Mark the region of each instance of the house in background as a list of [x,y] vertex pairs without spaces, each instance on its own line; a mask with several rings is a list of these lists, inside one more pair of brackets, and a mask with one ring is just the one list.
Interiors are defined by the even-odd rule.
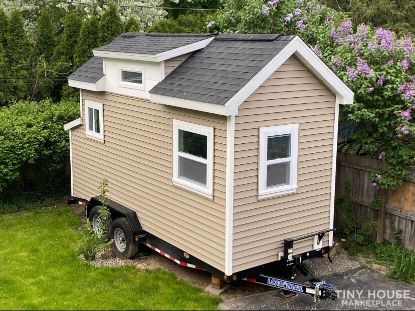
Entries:
[[109,180],[109,199],[135,213],[144,231],[183,252],[186,258],[195,258],[227,276],[281,259],[284,255],[284,239],[310,235],[296,244],[293,254],[304,254],[332,244],[332,232],[321,241],[316,234],[333,228],[335,169],[339,105],[353,103],[353,93],[319,58],[299,37],[274,35],[202,35],[125,33],[108,45],[95,49],[93,57],[69,78],[69,85],[80,89],[81,117],[65,126],[70,133],[71,159],[71,196],[88,200],[97,195],[97,186],[104,177]]

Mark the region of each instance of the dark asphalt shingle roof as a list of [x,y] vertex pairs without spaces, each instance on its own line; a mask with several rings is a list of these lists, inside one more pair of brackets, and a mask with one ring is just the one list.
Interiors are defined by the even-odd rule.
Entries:
[[149,93],[221,105],[224,105],[230,99],[244,86],[275,56],[295,37],[291,36],[266,35],[219,35],[207,46],[203,49],[195,52],[162,81],[153,88]]
[[95,83],[99,81],[104,75],[103,70],[103,60],[97,57],[93,57],[90,59],[71,75],[68,79],[82,82],[91,83]]
[[150,33],[146,34],[142,33],[124,33],[116,38],[116,39],[109,44],[95,49],[97,51],[116,52],[137,54],[154,55],[204,40],[212,36],[213,35],[195,34],[166,34]]

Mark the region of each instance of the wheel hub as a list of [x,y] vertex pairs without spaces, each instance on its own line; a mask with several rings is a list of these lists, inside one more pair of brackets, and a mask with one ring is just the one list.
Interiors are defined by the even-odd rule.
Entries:
[[118,228],[117,227],[114,231],[114,241],[116,248],[117,246],[118,251],[122,253],[126,250],[127,246],[126,238],[124,233],[122,229]]

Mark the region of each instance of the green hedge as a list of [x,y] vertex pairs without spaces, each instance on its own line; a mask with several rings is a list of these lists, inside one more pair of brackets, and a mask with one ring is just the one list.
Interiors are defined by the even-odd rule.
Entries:
[[69,146],[68,133],[64,131],[63,125],[79,116],[79,103],[65,101],[58,104],[47,100],[36,103],[32,102],[22,101],[0,109],[0,193],[17,193],[22,191],[47,190],[64,184],[65,163],[69,153]]

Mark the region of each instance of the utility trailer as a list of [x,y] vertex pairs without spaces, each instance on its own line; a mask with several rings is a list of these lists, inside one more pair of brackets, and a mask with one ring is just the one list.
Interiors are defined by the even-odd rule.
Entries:
[[[334,203],[339,106],[353,103],[354,94],[318,56],[299,37],[274,34],[183,34],[127,33],[121,35],[108,45],[94,49],[94,56],[69,77],[69,85],[80,89],[80,118],[65,125],[70,137],[71,196],[88,201],[88,218],[98,214],[96,206],[97,187],[104,178],[109,181],[108,193],[114,217],[110,232],[119,248],[114,251],[127,258],[136,252],[137,243],[145,244],[175,259],[179,264],[199,267],[229,282],[245,278],[273,286],[300,288],[290,281],[292,265],[301,265],[304,258],[319,256],[328,252],[333,243]],[[301,292],[317,294],[320,298],[333,297],[332,291],[316,279]],[[278,274],[284,275],[288,283],[282,282]]]
[[[332,262],[330,255],[332,247],[326,247],[301,254],[294,255],[294,243],[317,235],[319,239],[323,239],[324,235],[333,230],[325,230],[284,240],[284,255],[277,261],[239,272],[229,276],[199,259],[144,230],[135,211],[129,209],[113,201],[109,200],[106,205],[110,212],[110,218],[107,230],[108,238],[112,240],[112,250],[119,258],[132,259],[137,255],[139,248],[144,246],[159,254],[171,260],[182,267],[206,271],[216,278],[229,284],[234,282],[243,281],[263,285],[281,290],[286,293],[303,294],[314,297],[315,301],[337,298],[335,287],[321,280],[312,273],[303,262],[306,260],[327,255],[329,261]],[[86,216],[91,223],[96,234],[100,226],[99,211],[102,205],[98,197],[93,197],[89,202],[79,198],[72,197],[68,201],[68,205],[77,204],[86,205]],[[309,284],[302,284],[294,281],[297,276],[295,271],[301,272]]]

